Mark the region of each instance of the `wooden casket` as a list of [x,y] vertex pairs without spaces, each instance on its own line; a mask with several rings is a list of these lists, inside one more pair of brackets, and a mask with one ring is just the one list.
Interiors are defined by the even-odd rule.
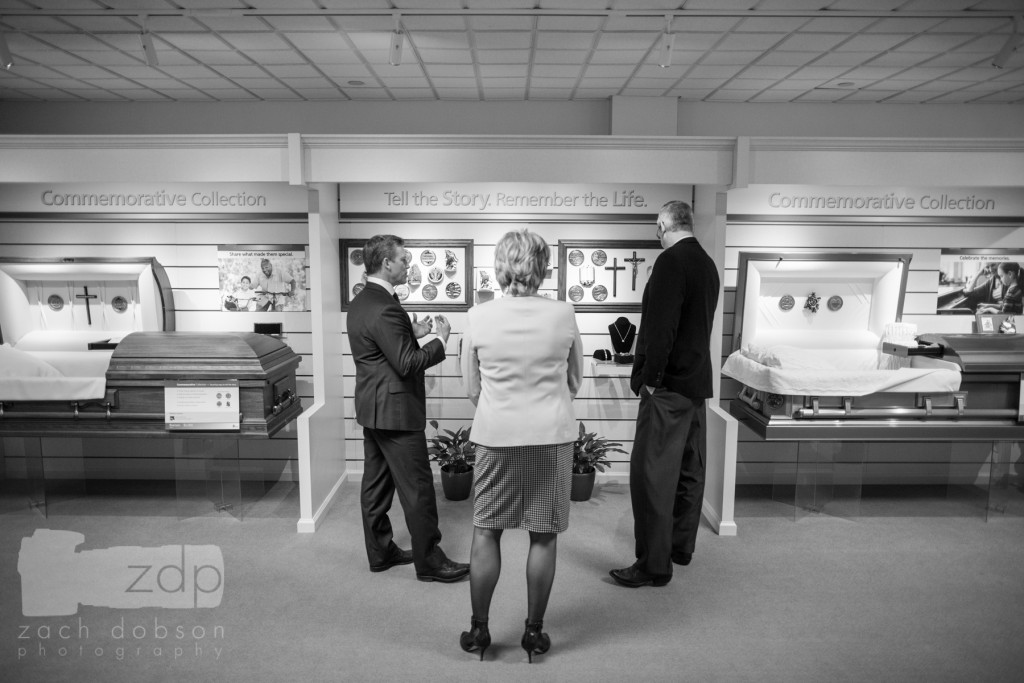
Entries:
[[[55,259],[0,258],[0,436],[173,436],[182,432],[226,433],[249,437],[270,437],[301,413],[294,372],[301,358],[278,338],[254,333],[175,332],[173,292],[164,269],[154,258],[67,258]],[[216,396],[218,387],[225,389],[222,402]]]
[[[126,335],[112,351],[103,398],[77,401],[21,401],[0,403],[0,435],[41,436],[77,436],[176,437],[189,432],[234,433],[242,437],[269,437],[295,419],[302,410],[297,393],[295,372],[301,358],[283,342],[270,336],[246,332],[137,332]],[[208,410],[201,402],[217,393],[224,393],[225,407],[217,412],[219,422],[174,422],[176,411],[169,410],[167,398],[185,390],[196,397],[198,414]]]

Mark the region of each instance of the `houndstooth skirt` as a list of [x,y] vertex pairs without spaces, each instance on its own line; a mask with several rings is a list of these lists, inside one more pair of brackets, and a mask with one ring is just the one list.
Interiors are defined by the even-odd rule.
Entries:
[[569,500],[573,447],[572,443],[507,447],[489,447],[478,445],[474,470],[474,526],[489,529],[506,529],[521,528],[537,533],[560,533],[568,528]]

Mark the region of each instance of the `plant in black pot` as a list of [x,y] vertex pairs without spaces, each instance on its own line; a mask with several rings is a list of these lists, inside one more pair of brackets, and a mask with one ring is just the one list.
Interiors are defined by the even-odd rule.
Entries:
[[428,454],[431,460],[438,463],[441,471],[442,491],[448,500],[464,500],[468,498],[472,487],[476,445],[470,441],[470,429],[460,428],[455,432],[445,429],[442,433],[436,420],[432,420],[428,423],[435,429],[435,435],[428,438]]
[[597,471],[604,472],[609,463],[606,455],[612,452],[627,454],[621,447],[622,443],[612,442],[603,437],[598,437],[596,432],[590,433],[586,432],[584,423],[580,421],[578,438],[574,443],[574,447],[570,501],[584,501],[589,500],[592,494]]

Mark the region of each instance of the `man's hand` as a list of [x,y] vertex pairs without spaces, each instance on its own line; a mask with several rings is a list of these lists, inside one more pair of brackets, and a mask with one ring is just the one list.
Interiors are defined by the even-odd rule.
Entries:
[[447,343],[451,330],[451,324],[444,316],[439,314],[436,319],[437,323],[437,334]]
[[413,313],[412,324],[414,331],[414,335],[416,339],[420,339],[430,333],[432,328],[432,318],[428,315],[421,321],[417,321],[417,317],[416,313]]

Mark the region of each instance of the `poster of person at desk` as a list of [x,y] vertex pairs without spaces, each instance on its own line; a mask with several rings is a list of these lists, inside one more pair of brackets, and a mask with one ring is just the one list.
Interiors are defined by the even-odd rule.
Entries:
[[306,286],[307,258],[304,245],[219,245],[218,250],[218,264],[221,310],[235,312],[299,311],[307,311]]
[[966,249],[942,250],[940,258],[937,309],[938,314],[966,315],[987,314],[1020,314],[1022,306],[1021,270],[1024,265],[1024,250]]

